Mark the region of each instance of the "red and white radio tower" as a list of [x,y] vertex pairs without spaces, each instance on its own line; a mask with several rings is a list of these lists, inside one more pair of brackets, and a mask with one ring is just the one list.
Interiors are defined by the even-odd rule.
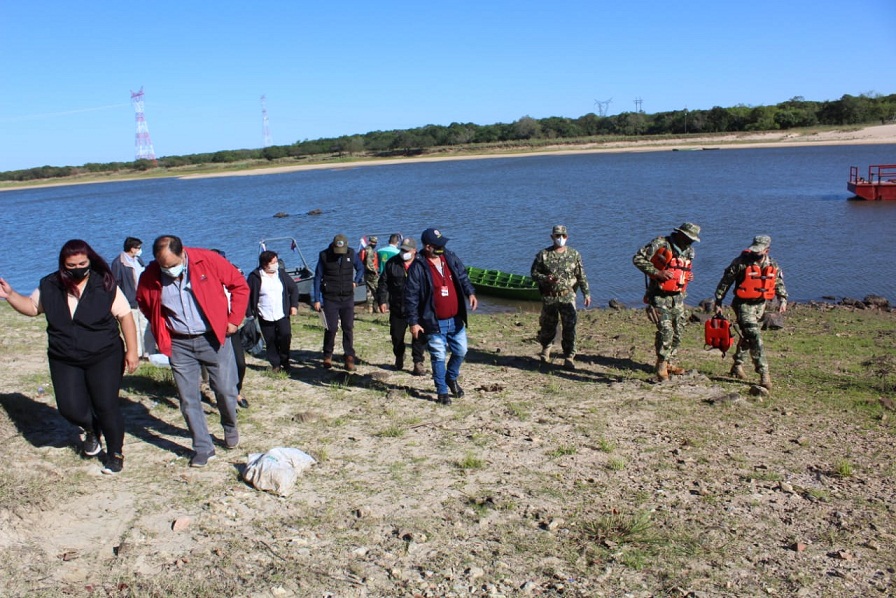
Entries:
[[269,126],[269,122],[266,107],[266,98],[263,94],[261,97],[262,110],[263,122],[263,147],[269,147],[273,145],[272,138]]
[[147,160],[156,161],[154,150],[147,124],[144,115],[144,94],[142,86],[137,93],[131,92],[131,99],[135,110],[136,128],[136,143],[135,160],[139,160],[143,159]]

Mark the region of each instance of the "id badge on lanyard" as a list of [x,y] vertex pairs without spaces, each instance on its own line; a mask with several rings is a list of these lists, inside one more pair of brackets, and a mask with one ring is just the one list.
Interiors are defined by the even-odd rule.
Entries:
[[440,257],[440,262],[438,270],[442,278],[442,285],[440,289],[441,297],[449,297],[449,289],[448,284],[451,283],[451,275],[444,257]]

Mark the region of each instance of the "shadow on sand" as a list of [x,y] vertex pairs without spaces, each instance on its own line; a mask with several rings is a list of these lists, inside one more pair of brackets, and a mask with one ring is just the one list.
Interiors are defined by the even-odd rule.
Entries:
[[80,430],[71,424],[61,416],[58,410],[42,402],[20,393],[0,394],[0,404],[19,433],[31,444],[36,447],[70,448],[74,452],[80,451]]

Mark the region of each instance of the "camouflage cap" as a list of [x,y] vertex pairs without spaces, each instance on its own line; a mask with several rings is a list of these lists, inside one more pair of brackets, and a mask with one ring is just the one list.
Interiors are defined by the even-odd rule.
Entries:
[[402,242],[399,249],[408,250],[416,250],[417,246],[416,241],[410,237],[406,237]]
[[342,234],[339,234],[335,236],[331,245],[335,254],[346,254],[348,251],[348,241],[346,236]]
[[373,245],[379,244],[378,243],[378,237],[374,236],[369,236],[368,239],[368,244]]
[[553,225],[552,232],[552,236],[557,235],[567,235],[567,227],[564,225],[558,225]]
[[758,235],[753,238],[752,244],[747,250],[753,253],[760,253],[769,248],[771,243],[771,239],[770,236],[764,235]]
[[674,230],[674,232],[678,232],[684,235],[690,239],[695,242],[700,242],[699,234],[701,229],[697,224],[686,222]]

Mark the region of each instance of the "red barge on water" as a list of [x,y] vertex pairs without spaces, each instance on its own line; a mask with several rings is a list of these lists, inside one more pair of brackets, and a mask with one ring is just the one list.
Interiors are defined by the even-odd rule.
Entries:
[[872,165],[868,167],[867,177],[860,177],[858,167],[850,167],[850,173],[847,190],[855,194],[856,199],[869,200],[896,200],[896,163],[887,165]]

